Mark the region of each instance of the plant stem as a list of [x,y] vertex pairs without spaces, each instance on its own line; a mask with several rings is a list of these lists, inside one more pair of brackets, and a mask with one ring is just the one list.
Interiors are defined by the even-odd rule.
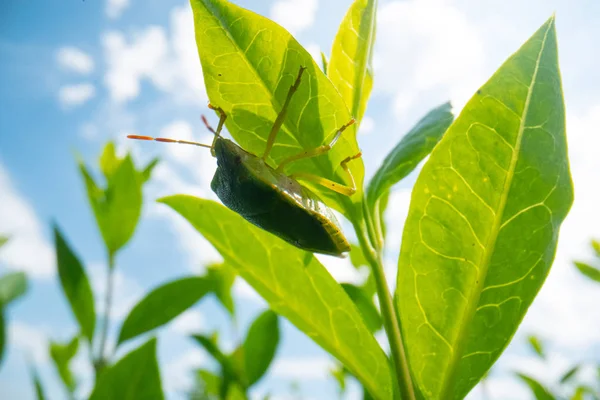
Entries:
[[368,235],[365,230],[373,229],[373,225],[369,223],[370,216],[368,210],[364,209],[365,225],[355,225],[355,230],[365,257],[371,266],[371,270],[375,280],[377,293],[379,299],[381,312],[387,337],[390,345],[391,357],[395,367],[395,372],[402,400],[415,400],[415,394],[402,339],[399,325],[392,297],[388,287],[383,266],[382,255],[382,250],[378,245],[376,250],[369,244]]
[[100,340],[99,352],[97,359],[98,366],[97,367],[97,374],[104,365],[106,342],[110,321],[110,314],[112,302],[114,274],[113,275],[114,267],[114,255],[109,253],[108,262],[108,267],[106,285],[105,297],[104,301],[105,305],[104,310],[104,315]]

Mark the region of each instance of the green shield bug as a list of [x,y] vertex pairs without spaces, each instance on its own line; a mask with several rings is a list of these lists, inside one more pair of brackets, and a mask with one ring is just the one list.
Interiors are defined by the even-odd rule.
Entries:
[[360,157],[361,153],[345,158],[340,165],[348,177],[350,184],[341,184],[317,175],[299,172],[288,176],[282,171],[286,165],[295,161],[320,155],[329,151],[339,138],[344,130],[354,123],[353,119],[338,129],[330,143],[286,158],[275,169],[267,164],[266,160],[274,144],[277,134],[283,123],[291,98],[299,86],[305,67],[301,67],[296,80],[290,88],[281,110],[276,118],[269,135],[264,153],[261,157],[249,153],[233,142],[220,136],[227,116],[221,108],[209,104],[209,108],[213,109],[221,116],[216,131],[211,127],[204,116],[202,118],[206,126],[215,135],[212,145],[167,138],[155,138],[130,134],[127,138],[193,145],[209,148],[212,154],[217,160],[217,169],[211,183],[211,188],[217,195],[223,204],[255,225],[302,249],[312,252],[338,256],[350,250],[350,246],[343,234],[333,213],[316,194],[300,184],[298,180],[308,181],[325,187],[343,195],[350,196],[356,192],[354,179],[347,165],[352,160]]

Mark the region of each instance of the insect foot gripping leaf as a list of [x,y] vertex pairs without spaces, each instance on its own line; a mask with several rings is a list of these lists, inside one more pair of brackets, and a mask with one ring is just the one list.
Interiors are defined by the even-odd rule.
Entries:
[[552,17],[513,55],[471,99],[435,149],[415,184],[401,248],[396,295],[409,362],[415,382],[426,399],[462,399],[491,366],[509,342],[545,279],[554,258],[560,226],[572,204],[573,194],[567,155],[564,107],[558,63],[554,17]]

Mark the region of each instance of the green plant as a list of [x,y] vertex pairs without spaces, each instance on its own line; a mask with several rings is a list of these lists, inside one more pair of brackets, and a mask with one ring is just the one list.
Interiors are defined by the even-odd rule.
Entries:
[[[560,224],[571,206],[573,193],[566,150],[564,103],[558,66],[554,17],[550,18],[474,95],[453,123],[448,104],[433,111],[393,150],[365,189],[363,185],[364,169],[359,159],[348,166],[357,182],[357,192],[351,199],[324,191],[309,183],[305,184],[352,223],[364,258],[370,267],[380,305],[381,316],[390,345],[389,357],[382,351],[355,303],[312,254],[302,251],[247,223],[238,215],[212,201],[179,194],[161,200],[187,219],[267,302],[341,362],[359,380],[374,399],[390,399],[398,394],[403,398],[462,399],[485,374],[506,347],[546,277],[554,257]],[[198,49],[209,99],[228,114],[227,129],[243,149],[261,155],[272,124],[300,65],[306,67],[307,82],[298,88],[282,126],[286,146],[274,146],[267,161],[275,165],[293,154],[325,144],[342,121],[355,117],[359,126],[373,82],[371,62],[375,31],[376,0],[355,0],[340,26],[325,75],[307,52],[288,32],[270,20],[222,0],[192,0]],[[382,253],[385,241],[383,218],[390,189],[431,152],[416,182],[402,241],[396,290],[392,299],[383,271]],[[339,162],[358,150],[354,126],[329,153],[291,165],[288,172],[307,172],[342,182]]]

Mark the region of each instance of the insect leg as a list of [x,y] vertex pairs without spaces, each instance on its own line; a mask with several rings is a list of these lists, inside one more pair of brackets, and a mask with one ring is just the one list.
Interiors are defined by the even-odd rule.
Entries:
[[208,107],[211,109],[216,111],[220,116],[219,122],[216,131],[211,127],[208,121],[204,115],[201,116],[202,120],[209,131],[213,133],[214,135],[213,141],[211,147],[211,155],[215,156],[214,148],[217,140],[220,136],[225,121],[227,117],[225,113],[221,107],[211,105],[209,102]]
[[292,97],[298,88],[300,84],[302,75],[306,67],[301,66],[297,77],[294,83],[290,88],[287,95],[283,105],[273,125],[269,134],[267,142],[265,151],[262,157],[263,160],[266,160],[272,148],[276,138],[277,134],[284,122],[287,112],[288,107]]
[[356,185],[352,174],[347,165],[347,163],[354,159],[361,157],[360,151],[358,154],[348,157],[339,164],[349,177],[350,185],[341,184],[313,174],[299,172],[291,175],[290,178],[304,180],[312,182],[327,188],[343,195],[350,196],[356,192]]
[[345,124],[337,130],[333,138],[329,144],[320,146],[314,149],[305,151],[289,157],[285,159],[281,162],[277,168],[277,172],[282,172],[284,167],[288,164],[295,161],[302,159],[314,157],[323,154],[327,152],[332,148],[339,138],[344,130],[356,122],[353,118],[347,123]]

